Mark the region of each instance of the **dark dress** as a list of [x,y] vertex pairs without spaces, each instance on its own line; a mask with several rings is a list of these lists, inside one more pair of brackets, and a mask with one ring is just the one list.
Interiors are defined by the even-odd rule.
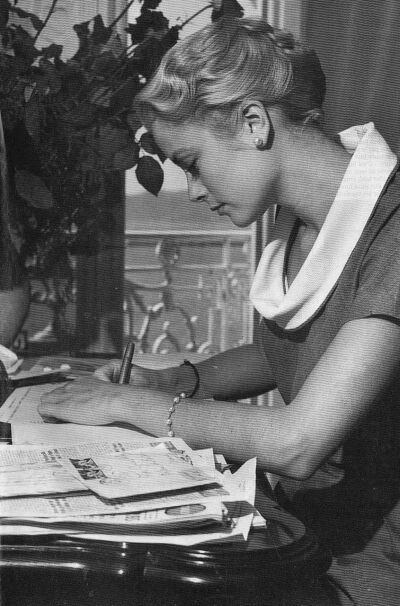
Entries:
[[[321,540],[334,553],[334,561],[329,573],[332,579],[351,599],[343,598],[343,603],[354,603],[360,606],[400,606],[400,372],[398,377],[347,439],[338,453],[328,461],[307,481],[299,482],[283,479],[280,484],[281,496],[285,504],[317,532]],[[342,326],[348,321],[373,316],[380,316],[396,323],[400,322],[400,177],[398,172],[390,181],[371,216],[334,289],[316,316],[300,328],[288,331],[278,326],[274,321],[262,319],[260,333],[260,345],[274,371],[278,389],[287,405],[293,400],[311,371]],[[334,390],[334,385],[328,384],[326,390]]]

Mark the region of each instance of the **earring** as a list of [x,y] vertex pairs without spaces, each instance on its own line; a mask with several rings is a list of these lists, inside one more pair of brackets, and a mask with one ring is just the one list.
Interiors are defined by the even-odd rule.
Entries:
[[258,137],[254,139],[254,142],[257,149],[262,150],[265,148],[265,143],[263,139]]

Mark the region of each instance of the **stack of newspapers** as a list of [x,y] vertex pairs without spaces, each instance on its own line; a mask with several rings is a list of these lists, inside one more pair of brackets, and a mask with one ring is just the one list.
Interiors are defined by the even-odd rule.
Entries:
[[40,396],[50,388],[48,384],[18,387],[0,409],[0,420],[3,430],[8,428],[9,441],[4,440],[0,450],[0,535],[62,534],[92,539],[141,543],[166,543],[182,545],[192,545],[205,542],[246,540],[251,526],[262,526],[266,523],[254,508],[256,460],[249,460],[232,475],[222,456],[215,455],[212,449],[194,451],[180,438],[153,438],[130,429],[115,427],[96,427],[65,424],[44,424],[37,412]]

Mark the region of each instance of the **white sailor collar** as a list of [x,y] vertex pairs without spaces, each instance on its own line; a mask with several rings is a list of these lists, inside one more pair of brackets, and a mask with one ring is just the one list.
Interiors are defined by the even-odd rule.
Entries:
[[352,156],[335,198],[316,240],[303,265],[290,286],[285,293],[284,282],[284,270],[286,247],[296,219],[293,214],[281,207],[270,241],[265,248],[257,268],[250,292],[250,299],[256,309],[263,317],[274,321],[281,327],[287,330],[298,329],[312,318],[322,306],[333,289],[361,235],[369,219],[383,190],[397,168],[398,160],[385,141],[371,122],[364,125],[352,127],[338,134],[342,144]]

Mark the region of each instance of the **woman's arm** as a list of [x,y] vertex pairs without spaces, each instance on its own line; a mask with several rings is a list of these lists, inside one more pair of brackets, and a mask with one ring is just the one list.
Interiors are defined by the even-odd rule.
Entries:
[[[268,391],[276,386],[272,373],[267,360],[256,345],[250,344],[223,352],[196,364],[200,378],[199,387],[195,394],[196,398],[210,398],[234,400],[256,396]],[[156,370],[133,365],[130,381],[130,385],[137,387],[147,387],[175,394],[183,392],[191,393],[196,383],[196,376],[192,368],[186,365]],[[120,360],[114,360],[94,372],[96,376],[104,381],[118,382],[118,378],[121,364]]]
[[[308,477],[336,449],[349,433],[378,400],[398,372],[400,361],[400,327],[389,321],[377,318],[350,321],[341,330],[311,373],[297,396],[290,405],[282,409],[273,409],[223,401],[207,402],[188,400],[181,402],[173,416],[173,427],[176,435],[183,438],[193,448],[212,447],[231,459],[241,461],[257,455],[260,467],[279,474],[301,479]],[[171,405],[171,396],[159,391],[100,383],[92,379],[91,383],[70,383],[66,390],[62,388],[45,397],[40,413],[68,421],[89,424],[119,422],[127,422],[153,435],[167,435],[168,410]]]

